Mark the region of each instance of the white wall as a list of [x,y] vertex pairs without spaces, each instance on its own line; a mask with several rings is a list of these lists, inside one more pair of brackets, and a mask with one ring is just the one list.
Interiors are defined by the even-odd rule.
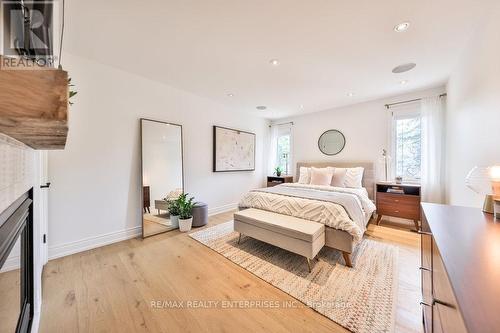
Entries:
[[[69,115],[69,134],[66,149],[62,151],[54,151],[49,153],[49,171],[52,184],[49,201],[49,257],[56,257],[136,235],[140,232],[141,223],[139,133],[139,117],[183,124],[184,151],[185,189],[198,200],[208,203],[211,212],[234,207],[242,195],[251,188],[261,186],[265,183],[264,143],[268,136],[268,121],[225,108],[208,100],[183,91],[70,54],[64,56],[65,65],[78,91]],[[257,137],[256,172],[212,173],[212,125],[219,125],[255,132]]]
[[[389,113],[384,104],[440,94],[444,92],[444,87],[439,87],[434,89],[382,99],[344,107],[273,121],[273,123],[280,123],[290,121],[294,121],[293,132],[293,162],[308,161],[364,161],[376,163],[381,156],[382,149],[390,149],[389,138],[390,123]],[[318,139],[323,132],[330,129],[339,129],[346,138],[346,145],[342,152],[334,156],[323,155],[318,147]]]
[[477,165],[485,165],[500,164],[500,19],[500,5],[497,5],[496,10],[491,11],[491,17],[476,34],[469,44],[459,64],[452,74],[447,86],[448,94],[447,131],[447,200],[450,204],[481,207],[484,197],[473,192],[465,186],[465,179],[468,171]]

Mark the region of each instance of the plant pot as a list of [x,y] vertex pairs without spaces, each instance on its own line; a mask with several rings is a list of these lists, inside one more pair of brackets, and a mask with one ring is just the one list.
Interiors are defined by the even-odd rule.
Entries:
[[276,173],[277,177],[280,177],[281,175],[281,173]]
[[177,215],[171,215],[170,218],[171,224],[173,228],[178,228],[179,226],[179,216]]
[[185,232],[190,231],[192,226],[192,222],[193,218],[192,217],[188,219],[180,219],[179,217],[179,228],[181,232]]

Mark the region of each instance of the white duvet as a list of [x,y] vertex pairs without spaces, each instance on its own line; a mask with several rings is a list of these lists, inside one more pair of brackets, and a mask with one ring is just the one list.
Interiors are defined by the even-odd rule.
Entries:
[[255,208],[297,217],[325,224],[330,227],[345,231],[352,235],[355,242],[360,241],[366,229],[366,225],[376,207],[368,197],[366,189],[343,188],[292,183],[293,184],[284,184],[270,188],[257,189],[249,192],[243,197],[239,204],[240,208]]
[[335,192],[352,194],[356,196],[359,201],[360,208],[362,209],[365,216],[365,225],[369,221],[373,213],[376,209],[375,205],[369,197],[367,191],[364,187],[360,188],[348,188],[338,187],[319,185],[315,185],[295,183],[286,183],[279,186],[294,188],[302,188],[320,191]]

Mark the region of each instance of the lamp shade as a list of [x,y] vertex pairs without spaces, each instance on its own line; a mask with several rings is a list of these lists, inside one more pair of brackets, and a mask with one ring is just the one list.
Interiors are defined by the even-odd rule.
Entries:
[[483,195],[496,194],[494,190],[500,182],[500,166],[492,166],[486,167],[476,166],[469,172],[466,178],[465,185],[475,192]]

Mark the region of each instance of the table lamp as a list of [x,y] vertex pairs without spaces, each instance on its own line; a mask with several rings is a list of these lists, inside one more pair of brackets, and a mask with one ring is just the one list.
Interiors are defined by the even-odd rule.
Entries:
[[482,195],[485,195],[485,201],[483,207],[484,212],[493,214],[494,210],[494,198],[500,198],[500,166],[479,167],[475,166],[469,173],[466,178],[466,185],[475,192]]

